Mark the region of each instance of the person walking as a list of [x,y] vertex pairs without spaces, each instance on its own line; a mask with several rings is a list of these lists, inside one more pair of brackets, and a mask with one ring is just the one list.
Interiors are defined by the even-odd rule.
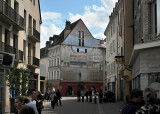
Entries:
[[36,114],[34,110],[31,106],[25,105],[20,109],[18,114]]
[[14,105],[16,109],[16,110],[15,114],[18,114],[19,110],[22,108],[25,103],[24,102],[24,97],[23,96],[19,96],[15,98],[14,101]]
[[143,92],[139,89],[133,89],[130,94],[130,99],[129,103],[124,106],[121,111],[122,113],[123,114],[135,114],[136,112],[140,107],[139,103],[143,102],[142,101]]
[[93,97],[94,95],[94,102],[96,105],[97,101],[97,98],[98,92],[95,91]]
[[89,93],[89,102],[92,102],[92,88]]
[[84,102],[85,91],[82,91],[81,94],[82,98],[82,102]]
[[52,108],[54,109],[54,108],[57,98],[55,91],[52,91],[51,96],[50,94],[51,104]]
[[86,102],[88,102],[88,98],[89,94],[88,89],[85,94],[86,96]]
[[42,109],[44,108],[43,103],[44,98],[43,97],[41,94],[41,91],[38,91],[37,94],[36,106],[37,106],[38,113],[41,114]]
[[35,103],[33,101],[37,99],[37,94],[35,90],[29,90],[27,93],[27,94],[31,100],[30,101],[30,102],[26,104],[30,106],[34,109],[35,113],[35,114],[39,114]]
[[155,90],[151,88],[146,88],[144,91],[144,96],[143,94],[144,102],[145,102],[143,106],[135,113],[138,114],[140,113],[141,114],[160,114],[160,103],[157,97],[157,94]]
[[80,89],[78,89],[77,94],[77,101],[80,102],[81,93]]
[[59,101],[59,105],[62,106],[61,101],[61,94],[59,90],[59,88],[56,92],[57,100],[57,105],[58,107],[58,103]]
[[102,103],[103,98],[103,94],[102,90],[100,90],[99,95],[99,103]]

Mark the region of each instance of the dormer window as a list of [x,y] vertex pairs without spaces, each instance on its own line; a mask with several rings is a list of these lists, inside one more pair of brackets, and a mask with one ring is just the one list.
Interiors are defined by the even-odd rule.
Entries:
[[79,31],[79,46],[84,46],[84,31]]

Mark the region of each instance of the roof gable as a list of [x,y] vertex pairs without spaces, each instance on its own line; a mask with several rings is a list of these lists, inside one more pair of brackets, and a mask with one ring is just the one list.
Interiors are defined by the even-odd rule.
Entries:
[[84,33],[85,46],[94,46],[100,44],[100,40],[99,39],[95,39],[88,29],[84,23],[81,19],[78,20],[71,24],[68,25],[70,25],[68,28],[67,23],[66,21],[66,27],[59,35],[55,35],[52,37],[50,37],[50,41],[54,41],[53,42],[51,45],[51,47],[57,45],[61,44],[68,45],[75,45],[79,46],[79,31],[83,31]]

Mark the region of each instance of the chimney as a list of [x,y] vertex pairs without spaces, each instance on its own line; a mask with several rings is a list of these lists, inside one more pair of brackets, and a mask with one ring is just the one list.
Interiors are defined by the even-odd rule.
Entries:
[[71,25],[70,21],[66,21],[66,25],[64,31],[64,38],[66,38],[66,36],[70,33],[71,29],[70,27]]
[[70,21],[66,21],[66,24],[65,29],[67,30],[71,30],[70,26],[70,24],[71,26]]
[[50,45],[50,42],[48,41],[46,41],[46,47],[47,49]]

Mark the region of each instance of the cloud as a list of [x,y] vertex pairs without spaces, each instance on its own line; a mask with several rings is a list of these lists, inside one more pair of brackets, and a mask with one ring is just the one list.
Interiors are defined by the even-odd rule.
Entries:
[[57,26],[62,23],[61,20],[62,22],[61,17],[61,13],[51,12],[42,12],[42,17],[43,23],[41,27],[41,46],[40,46],[41,48],[45,47],[46,40],[47,42],[49,39],[49,37],[53,36],[55,33],[56,35],[60,34],[61,30],[62,31],[60,27]]
[[104,39],[105,38],[104,33],[99,33],[97,34],[93,34],[94,38],[100,39]]
[[[89,29],[95,28],[101,30],[101,31],[105,30],[106,27],[109,20],[109,17],[112,11],[113,11],[113,7],[115,7],[115,2],[119,1],[117,0],[101,0],[102,6],[98,7],[100,6],[95,5],[89,6],[85,6],[84,10],[85,10],[83,14],[74,14],[70,12],[69,15],[70,21],[73,22],[79,19],[80,18],[81,18]],[[99,36],[103,36],[102,33],[98,35],[98,33],[96,34]]]
[[42,12],[41,15],[42,13],[42,17],[43,21],[47,20],[51,20],[60,18],[61,16],[61,14],[60,13],[52,12]]
[[41,43],[40,47],[42,48],[45,47],[46,40],[47,42],[49,39],[49,37],[53,36],[55,34],[56,35],[60,34],[60,33],[62,30],[54,25],[54,24],[49,25],[51,26],[43,26],[42,24],[41,29]]

